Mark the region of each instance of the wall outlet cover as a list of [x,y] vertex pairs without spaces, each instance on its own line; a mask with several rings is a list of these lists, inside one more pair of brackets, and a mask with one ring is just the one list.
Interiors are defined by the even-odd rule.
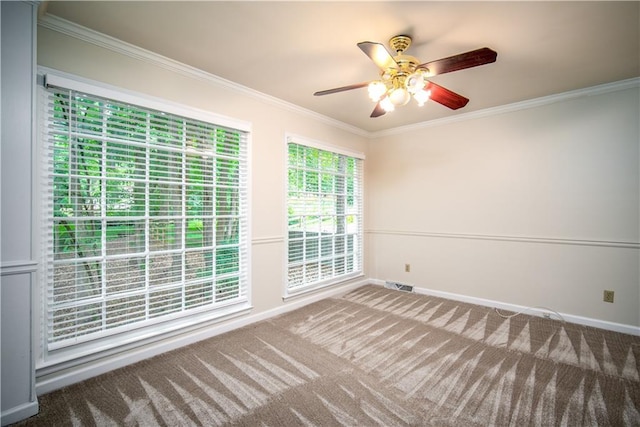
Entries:
[[605,290],[603,294],[603,300],[604,302],[613,303],[614,301],[614,291],[609,290]]

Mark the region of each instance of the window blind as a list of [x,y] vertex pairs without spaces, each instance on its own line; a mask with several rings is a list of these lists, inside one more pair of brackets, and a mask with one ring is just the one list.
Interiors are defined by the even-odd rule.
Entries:
[[46,341],[50,350],[172,320],[186,318],[194,313],[210,311],[248,300],[248,135],[245,131],[55,85],[47,85],[44,97],[45,133],[44,158],[46,270],[45,289]]
[[361,158],[303,143],[298,139],[289,139],[288,144],[288,178],[287,191],[288,239],[287,289],[292,292],[328,284],[351,277],[362,274],[362,250],[363,216],[362,189],[363,183]]

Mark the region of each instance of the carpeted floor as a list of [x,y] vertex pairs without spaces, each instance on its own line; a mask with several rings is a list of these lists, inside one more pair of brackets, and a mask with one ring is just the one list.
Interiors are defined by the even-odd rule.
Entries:
[[40,397],[41,414],[21,424],[30,426],[83,425],[153,425],[324,426],[386,426],[405,425],[428,426],[545,426],[640,425],[640,338],[523,314],[505,320],[491,309],[423,295],[405,293],[371,285],[355,290],[340,298],[326,299],[290,313],[176,350]]

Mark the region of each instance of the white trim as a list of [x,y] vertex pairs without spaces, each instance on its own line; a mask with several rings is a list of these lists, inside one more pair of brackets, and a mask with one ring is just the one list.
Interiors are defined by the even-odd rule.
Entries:
[[[310,294],[302,295],[298,298],[279,307],[251,315],[241,317],[222,324],[202,328],[143,347],[139,347],[104,359],[94,361],[70,372],[61,372],[39,377],[36,384],[38,395],[50,392],[68,385],[76,383],[133,363],[206,339],[261,321],[295,310],[323,299],[341,295],[366,284],[384,285],[384,281],[375,279],[363,279],[354,282],[320,290]],[[416,293],[435,296],[479,305],[498,308],[517,312],[527,308],[517,305],[424,288],[414,287]],[[560,314],[570,322],[633,335],[640,336],[640,327],[565,314]],[[547,311],[531,309],[541,315]]]
[[29,350],[30,364],[29,380],[30,394],[30,401],[21,406],[18,413],[22,419],[37,414],[39,410],[39,403],[37,397],[35,383],[35,365],[39,352],[38,348],[39,332],[38,322],[39,316],[35,305],[40,299],[36,296],[39,284],[40,256],[40,248],[34,245],[41,237],[38,226],[41,220],[39,208],[40,198],[39,185],[40,173],[40,160],[38,148],[39,135],[41,130],[38,116],[40,108],[38,103],[39,95],[37,74],[38,42],[38,28],[37,23],[38,7],[42,1],[33,1],[32,6],[32,18],[30,22],[32,35],[30,46],[32,52],[31,75],[32,79],[31,92],[31,126],[30,145],[31,161],[29,165],[31,178],[29,199],[30,203],[30,222],[31,226],[29,232],[30,256],[29,265],[24,266],[26,270],[35,269],[29,272],[31,280],[29,294],[30,305],[31,309],[29,319],[31,337]]
[[430,127],[507,113],[524,109],[532,108],[572,99],[622,90],[640,86],[640,78],[634,78],[523,101],[496,107],[489,108],[389,129],[374,132],[366,131],[354,126],[328,117],[280,99],[249,88],[171,59],[82,26],[67,20],[46,13],[38,19],[38,25],[95,45],[165,69],[221,87],[230,89],[271,105],[280,108],[300,114],[354,134],[372,139],[386,136],[397,135]]
[[[248,132],[246,136],[246,185],[244,188],[246,192],[246,200],[244,204],[246,212],[240,212],[240,218],[245,218],[246,224],[246,240],[243,245],[241,236],[239,242],[239,256],[242,256],[242,247],[244,246],[246,253],[246,289],[245,287],[246,296],[249,306],[252,306],[253,285],[252,262],[253,258],[252,253],[253,244],[252,237],[252,228],[253,224],[252,211],[253,187],[252,183],[253,171],[253,132]],[[239,182],[239,190],[240,196],[239,207],[242,207],[242,195],[243,187],[241,182]],[[239,179],[241,179],[241,173],[242,168],[240,166],[239,171]],[[240,259],[240,266],[242,266],[242,260]]]
[[289,312],[323,299],[338,296],[370,282],[366,278],[358,281],[322,290],[273,309],[250,315],[239,317],[223,324],[211,325],[199,328],[186,333],[171,337],[159,342],[137,347],[130,350],[97,360],[91,361],[72,370],[59,371],[48,374],[40,371],[36,381],[36,389],[38,396],[58,389],[137,362],[188,345],[264,320]]
[[546,237],[524,236],[494,235],[467,233],[453,233],[431,232],[396,230],[366,230],[364,234],[377,235],[384,235],[405,236],[427,238],[443,238],[460,239],[483,240],[504,241],[526,243],[551,244],[607,247],[633,249],[640,250],[640,242],[618,241],[587,239],[553,238]]
[[287,133],[285,133],[283,141],[283,155],[281,160],[282,164],[282,174],[283,184],[281,188],[283,204],[283,214],[281,215],[282,227],[285,233],[283,243],[283,253],[281,259],[281,270],[282,274],[281,283],[281,295],[285,298],[288,292],[288,268],[289,238],[288,221],[289,217],[288,210],[288,182],[289,166],[288,143],[289,138]]
[[606,93],[630,89],[636,87],[640,87],[640,78],[629,79],[576,90],[551,95],[494,107],[469,112],[409,125],[373,132],[368,135],[371,138],[376,138],[412,132],[431,127],[438,126],[508,113],[526,109],[534,108],[583,97],[605,94]]
[[178,325],[168,321],[154,329],[154,333],[140,333],[131,337],[127,336],[123,339],[119,339],[119,345],[114,347],[107,344],[96,350],[95,345],[87,350],[82,348],[69,350],[64,348],[49,355],[46,359],[36,364],[36,377],[44,377],[62,375],[66,372],[82,371],[87,364],[100,363],[101,360],[106,360],[123,353],[136,352],[138,348],[142,349],[153,346],[157,343],[162,343],[217,324],[222,324],[227,321],[249,313],[253,307],[248,303],[238,304],[236,308],[227,310],[212,318],[189,323],[185,322]]
[[254,245],[258,245],[275,244],[284,243],[285,239],[283,236],[273,236],[269,237],[260,237],[252,239],[251,244]]
[[251,133],[252,123],[242,120],[236,119],[189,106],[154,97],[107,84],[45,67],[39,67],[39,73],[44,75],[44,87],[52,86],[75,90],[81,92],[130,104],[180,116],[202,121],[224,127],[228,127],[244,132]]
[[[110,357],[92,361],[74,370],[63,371],[47,374],[40,372],[36,382],[36,389],[38,396],[58,389],[172,350],[182,347],[261,321],[298,309],[323,299],[339,296],[364,285],[369,284],[384,286],[384,280],[363,278],[356,281],[318,290],[312,293],[305,294],[278,307],[258,313],[239,317],[224,323],[200,328],[193,330],[188,333],[177,335],[164,340],[116,354]],[[517,305],[424,288],[414,287],[414,291],[419,294],[430,295],[468,303],[518,312],[526,308]],[[560,313],[566,320],[573,323],[600,328],[617,332],[640,336],[640,327],[588,318]],[[541,315],[548,312],[542,310],[531,309]]]
[[[366,156],[363,152],[357,151],[334,145],[321,141],[302,136],[292,133],[287,132],[285,135],[285,148],[290,143],[308,146],[314,148],[339,154],[363,160],[365,160]],[[286,155],[285,155],[285,159],[289,160]],[[285,154],[288,152],[285,149]]]
[[327,289],[344,284],[346,281],[357,280],[363,280],[364,276],[363,272],[356,272],[347,275],[331,278],[324,281],[316,282],[309,285],[303,285],[292,288],[287,288],[285,293],[282,298],[285,302],[290,300],[299,298],[322,290]]
[[[189,339],[194,336],[206,335],[207,331],[214,331],[227,325],[224,321],[236,318],[248,313],[251,307],[247,306],[245,310],[231,314],[225,318],[217,318],[209,322],[196,324],[190,327],[172,331],[162,335],[134,341],[122,346],[97,353],[88,353],[84,357],[71,360],[59,359],[48,365],[36,366],[36,390],[38,395],[52,391],[57,389],[136,362],[192,343],[210,336],[205,336],[199,339]],[[224,329],[221,333],[232,329]]]
[[38,25],[95,45],[163,68],[192,78],[196,78],[218,86],[230,89],[274,106],[306,116],[356,135],[368,138],[377,138],[411,132],[425,128],[512,112],[582,97],[608,93],[640,86],[640,78],[634,78],[571,91],[490,108],[470,112],[395,128],[371,132],[323,115],[280,99],[249,88],[198,69],[90,29],[50,14],[46,13],[38,21]]
[[279,108],[303,115],[359,136],[368,136],[369,132],[277,98],[182,63],[90,29],[69,21],[47,13],[39,19],[38,24],[42,27],[58,32],[95,45],[165,69],[188,77],[197,79],[219,87],[229,89]]
[[112,332],[108,331],[97,332],[66,341],[47,343],[48,350],[43,359],[38,362],[37,369],[48,368],[53,366],[82,364],[84,360],[103,357],[111,352],[118,352],[125,348],[156,340],[194,328],[214,322],[222,322],[226,319],[246,312],[252,308],[248,296],[242,300],[231,304],[212,307],[207,305],[184,312],[173,313],[146,321],[144,325],[132,324],[128,330]]
[[1,276],[20,274],[28,274],[37,272],[38,268],[38,262],[34,260],[21,260],[15,261],[3,262],[1,266],[0,265]]
[[[414,285],[413,291],[418,294],[427,295],[493,308],[501,309],[511,311],[516,313],[523,312],[527,314],[545,317],[551,311],[536,307],[527,307],[509,303],[459,294],[419,287]],[[563,313],[556,313],[561,315],[567,322],[583,325],[636,336],[640,336],[640,327],[601,320]],[[385,281],[377,279],[371,279],[370,283],[377,285],[384,286]]]
[[18,422],[35,415],[39,413],[39,405],[37,399],[33,401],[25,403],[3,411],[0,415],[1,425],[6,426]]

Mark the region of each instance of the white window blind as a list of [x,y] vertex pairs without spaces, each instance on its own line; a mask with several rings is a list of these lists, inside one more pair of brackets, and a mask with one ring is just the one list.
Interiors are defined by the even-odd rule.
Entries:
[[287,190],[288,236],[287,290],[293,292],[332,283],[362,274],[362,235],[363,231],[362,176],[362,159],[342,153],[305,144],[298,139],[289,139],[288,144],[288,181]]
[[44,179],[46,263],[45,288],[46,342],[51,350],[177,319],[183,320],[194,313],[211,312],[248,300],[248,223],[247,132],[184,116],[165,112],[49,84],[44,92],[45,137],[43,154],[46,167]]

